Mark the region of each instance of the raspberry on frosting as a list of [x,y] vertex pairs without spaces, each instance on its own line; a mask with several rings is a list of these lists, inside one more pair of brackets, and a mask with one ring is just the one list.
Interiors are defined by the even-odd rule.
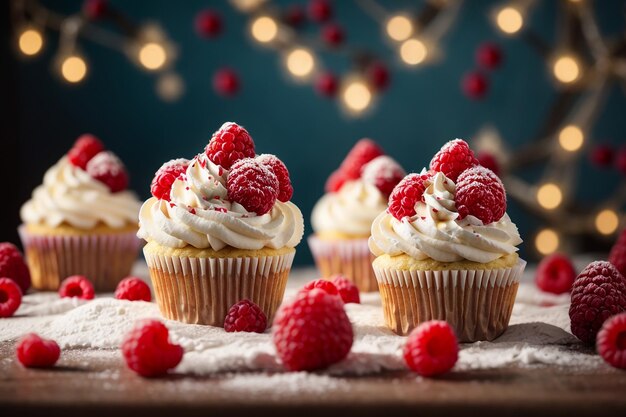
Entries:
[[325,191],[331,193],[338,192],[348,179],[342,171],[339,169],[333,172],[329,177],[326,182],[325,187]]
[[267,327],[267,318],[265,314],[258,305],[251,301],[246,299],[244,299],[233,305],[229,310],[224,321],[224,330],[227,332],[249,332],[264,333]]
[[274,155],[268,154],[263,154],[256,157],[256,159],[271,170],[275,174],[279,184],[279,191],[277,199],[282,202],[287,202],[292,198],[293,190],[288,170],[285,164],[278,158]]
[[402,167],[391,157],[383,155],[377,157],[363,166],[361,177],[364,182],[371,184],[377,187],[384,196],[389,196],[397,184],[405,177],[406,173]]
[[105,184],[110,190],[113,193],[125,190],[128,186],[129,178],[125,168],[120,159],[111,152],[103,151],[94,156],[87,164],[86,169],[87,173],[93,178]]
[[461,139],[456,139],[447,143],[435,154],[430,163],[430,169],[437,172],[443,172],[445,176],[455,182],[460,174],[467,169],[478,164],[478,161],[467,143]]
[[99,153],[105,150],[105,148],[101,141],[96,137],[90,134],[82,134],[77,140],[68,153],[68,159],[71,164],[84,170],[91,159]]
[[170,191],[175,180],[182,174],[184,174],[189,165],[190,161],[183,158],[171,160],[162,165],[157,171],[152,181],[150,189],[153,196],[159,199],[170,201]]
[[271,210],[279,194],[279,184],[276,175],[268,168],[263,164],[252,158],[246,158],[238,161],[232,166],[228,176],[227,182],[228,198],[232,201],[241,204],[245,209],[258,215],[263,215]]
[[253,140],[245,128],[233,122],[226,122],[213,135],[209,143],[205,148],[205,152],[210,160],[226,169],[230,169],[234,163],[242,159],[255,157],[255,146]]
[[413,173],[409,174],[400,181],[393,190],[389,198],[389,203],[388,212],[400,221],[405,217],[410,217],[416,214],[415,206],[419,202],[423,201],[423,194],[426,187],[425,182],[432,178],[433,172],[430,171],[425,173],[419,174]]
[[500,220],[504,215],[506,211],[506,195],[504,187],[497,175],[487,168],[480,166],[474,166],[463,171],[458,177],[456,184],[456,188],[455,201],[457,210],[461,219],[469,215],[476,217],[481,220],[484,224],[488,224]]
[[21,253],[17,247],[11,243],[7,242],[2,242],[0,245],[0,277],[8,278],[16,282],[24,294],[30,287],[31,279],[29,269]]
[[380,147],[373,141],[369,139],[360,139],[354,146],[348,154],[340,166],[340,170],[348,180],[361,178],[361,171],[363,166],[377,157],[384,155],[384,153]]

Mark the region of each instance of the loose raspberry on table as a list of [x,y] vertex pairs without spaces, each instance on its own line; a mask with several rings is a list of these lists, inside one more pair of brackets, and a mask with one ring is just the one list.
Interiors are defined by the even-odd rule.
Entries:
[[116,299],[134,301],[144,301],[151,302],[151,292],[149,286],[144,281],[137,277],[129,276],[120,281],[117,286],[114,295]]
[[293,189],[288,170],[285,164],[278,158],[274,155],[268,154],[263,154],[256,157],[256,159],[271,170],[275,175],[279,184],[279,191],[277,199],[282,202],[286,202],[292,199],[293,193]]
[[403,354],[405,362],[410,369],[425,377],[436,376],[447,372],[453,368],[458,359],[458,342],[455,333],[449,324],[445,321],[433,320],[421,324],[411,332],[404,347]]
[[205,148],[205,152],[210,160],[226,169],[230,169],[235,162],[245,158],[254,158],[255,154],[255,146],[253,140],[245,128],[233,122],[225,122],[213,135],[209,143]]
[[0,318],[12,317],[21,304],[22,298],[22,292],[18,284],[9,278],[0,278]]
[[124,190],[128,187],[129,178],[124,165],[123,164],[120,159],[111,152],[103,151],[94,156],[87,164],[86,171],[91,177],[105,184],[113,194]]
[[76,297],[80,299],[89,300],[93,299],[95,296],[95,292],[92,284],[85,276],[79,275],[75,275],[66,278],[61,283],[59,290],[60,297]]
[[610,262],[618,269],[623,276],[626,276],[626,229],[624,229],[611,249],[608,260]]
[[180,175],[185,173],[189,165],[190,161],[183,158],[171,160],[161,166],[157,171],[152,181],[150,189],[153,196],[159,199],[170,201],[170,193],[173,183]]
[[400,181],[393,190],[389,198],[389,203],[388,212],[393,215],[396,219],[401,220],[405,217],[410,217],[416,214],[415,208],[416,204],[423,201],[423,194],[426,187],[425,182],[432,178],[433,172],[430,171],[422,174],[410,173]]
[[506,200],[506,193],[503,185],[499,178],[490,170],[481,166],[474,166],[464,171],[459,175],[456,184],[455,204],[461,220],[469,215],[471,215],[481,220],[484,224],[488,224],[500,220],[506,212],[507,203]]
[[460,174],[467,169],[478,164],[478,161],[475,157],[473,152],[465,141],[461,139],[455,139],[445,144],[440,151],[435,154],[430,163],[430,169],[437,172],[442,172],[450,179],[455,182]]
[[27,266],[22,254],[16,246],[8,242],[2,242],[0,245],[0,277],[6,277],[16,282],[24,294],[30,288],[31,282],[31,278],[28,266]]
[[331,295],[339,295],[337,287],[331,281],[321,278],[323,279],[317,279],[309,282],[300,290],[306,292],[315,289],[320,289]]
[[566,255],[557,253],[546,257],[540,262],[536,270],[535,279],[536,285],[543,291],[558,294],[569,292],[572,288],[576,274],[574,267],[571,261]]
[[359,291],[357,287],[352,281],[348,280],[345,276],[341,275],[337,275],[332,278],[331,282],[335,285],[341,298],[345,304],[350,303],[360,303],[360,296]]
[[341,188],[348,180],[348,179],[341,170],[335,170],[329,177],[326,182],[325,187],[325,191],[331,193],[338,192]]
[[169,341],[169,330],[164,324],[157,320],[153,319],[146,319],[136,322],[132,329],[125,336],[121,346],[123,355],[127,365],[130,369],[142,376],[147,377],[154,377],[166,374],[169,370],[174,368],[179,364],[183,357],[184,351],[180,345],[174,344]]
[[626,310],[626,280],[611,263],[604,261],[593,261],[578,276],[573,284],[569,314],[572,334],[585,343],[594,343],[598,332],[605,320]]
[[228,198],[232,201],[241,204],[245,209],[258,215],[263,215],[271,210],[277,198],[279,191],[279,184],[275,174],[263,164],[252,158],[246,158],[236,162],[232,167],[228,175],[227,182]]
[[612,366],[621,369],[626,369],[626,313],[620,313],[606,320],[597,336],[596,348],[601,357]]
[[264,333],[267,327],[267,317],[258,305],[251,301],[246,299],[244,299],[233,305],[229,310],[224,321],[224,330],[227,332],[249,332]]
[[361,176],[364,182],[369,183],[377,187],[384,196],[388,197],[391,193],[396,185],[405,177],[406,173],[404,169],[392,158],[384,155],[377,157],[363,166]]
[[34,333],[30,333],[21,338],[16,347],[16,355],[20,363],[27,368],[43,368],[52,367],[59,359],[61,351],[59,345],[53,340],[44,339]]
[[294,371],[310,371],[325,368],[344,359],[348,354],[353,343],[353,330],[340,298],[318,288],[298,293],[293,301],[283,304],[280,308],[274,321],[273,332],[273,340],[278,356],[287,369]]
[[91,134],[85,134],[80,136],[68,153],[68,159],[71,164],[85,170],[89,161],[99,153],[106,149],[100,140]]
[[342,163],[339,169],[348,180],[357,179],[361,177],[361,171],[363,166],[377,157],[384,154],[383,150],[373,141],[369,139],[361,139],[355,144]]

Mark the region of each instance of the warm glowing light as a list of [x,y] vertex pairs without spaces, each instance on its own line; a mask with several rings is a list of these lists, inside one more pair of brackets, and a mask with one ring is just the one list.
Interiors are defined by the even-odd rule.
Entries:
[[260,7],[265,1],[266,0],[230,0],[231,3],[238,9],[243,12],[251,12]]
[[500,30],[507,34],[513,34],[517,32],[522,28],[523,24],[523,17],[521,13],[518,9],[511,7],[505,7],[498,12],[496,16],[496,23]]
[[555,184],[551,183],[547,183],[541,186],[540,186],[537,192],[537,201],[543,208],[551,210],[557,207],[561,204],[563,196],[560,188]]
[[555,252],[559,248],[560,242],[559,236],[554,230],[550,229],[543,229],[536,235],[535,240],[535,244],[537,251],[543,255],[548,255]]
[[584,140],[584,135],[582,130],[579,126],[573,125],[568,125],[561,130],[559,134],[559,143],[563,149],[572,152],[579,150],[583,144]]
[[428,53],[427,49],[424,43],[417,39],[409,39],[402,44],[400,49],[400,53],[402,60],[406,63],[410,65],[417,65],[424,61]]
[[403,15],[399,15],[393,17],[388,20],[386,27],[387,33],[390,38],[396,41],[403,41],[409,38],[413,32],[413,25],[410,19]]
[[342,95],[343,102],[349,111],[356,112],[360,112],[366,109],[370,104],[372,100],[372,94],[367,84],[360,80],[355,80],[348,83],[344,89]]
[[167,59],[167,55],[165,50],[163,46],[154,42],[150,42],[142,46],[139,52],[139,61],[146,69],[151,70],[157,70],[162,67],[165,63]]
[[165,101],[170,102],[178,100],[184,92],[184,83],[180,76],[174,73],[162,75],[157,82],[156,88],[158,96]]
[[555,77],[559,82],[564,83],[571,83],[576,81],[580,76],[581,71],[579,62],[575,57],[567,55],[559,57],[554,61],[553,68],[553,73]]
[[61,65],[61,73],[64,78],[69,82],[73,83],[77,83],[83,80],[87,73],[87,65],[84,59],[76,55],[72,55],[64,59]]
[[287,69],[294,75],[298,77],[305,77],[311,74],[314,68],[315,64],[314,58],[311,52],[305,49],[299,48],[290,52],[287,56],[286,61]]
[[43,46],[43,36],[38,30],[34,29],[27,29],[22,32],[19,37],[18,41],[18,45],[20,50],[24,55],[31,56],[35,55],[40,52]]
[[595,219],[595,225],[599,233],[605,235],[609,235],[614,233],[618,229],[619,225],[619,218],[617,214],[614,210],[609,209],[605,209],[598,213]]
[[266,16],[262,16],[255,19],[251,26],[251,32],[254,39],[261,43],[265,43],[273,41],[276,37],[278,33],[278,27],[274,19]]

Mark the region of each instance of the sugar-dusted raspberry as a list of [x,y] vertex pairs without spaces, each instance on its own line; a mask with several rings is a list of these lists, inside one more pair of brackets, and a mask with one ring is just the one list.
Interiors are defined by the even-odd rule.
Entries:
[[292,199],[293,193],[293,189],[287,167],[281,160],[274,155],[268,154],[263,154],[256,157],[256,159],[271,170],[275,175],[279,184],[279,191],[277,199],[282,202],[286,202]]
[[0,245],[0,277],[6,277],[16,282],[24,294],[30,288],[31,282],[31,278],[29,270],[19,249],[11,243],[7,242],[2,242]]
[[182,359],[184,351],[180,345],[174,344],[169,341],[169,330],[164,324],[157,320],[153,319],[146,319],[136,322],[132,329],[125,336],[121,346],[123,355],[128,367],[140,375],[146,377],[156,377],[164,374],[178,365]]
[[461,219],[471,215],[481,220],[485,225],[500,220],[505,213],[507,205],[505,189],[500,179],[490,170],[481,166],[474,166],[464,171],[459,176],[456,183],[456,188],[455,201],[457,210]]
[[325,191],[331,193],[338,192],[348,179],[341,170],[335,170],[329,177],[326,182],[325,187]]
[[626,280],[611,263],[604,261],[594,261],[587,266],[577,277],[573,284],[569,315],[571,322],[571,332],[584,343],[594,343],[598,332],[605,320],[611,316],[626,311]]
[[342,163],[340,167],[340,170],[348,180],[360,178],[363,166],[377,157],[383,155],[384,153],[380,147],[373,141],[369,139],[361,139],[355,144]]
[[362,173],[361,177],[364,182],[369,183],[377,187],[386,198],[390,195],[396,185],[405,177],[406,173],[402,167],[391,157],[382,155],[376,158],[364,165],[362,169]]
[[357,287],[352,281],[348,280],[345,276],[341,275],[335,275],[331,281],[335,286],[341,298],[345,304],[350,303],[360,303],[360,296],[359,291]]
[[24,367],[31,368],[43,368],[52,367],[59,359],[61,351],[59,345],[53,340],[44,339],[34,333],[30,333],[21,338],[16,347],[16,355],[19,361]]
[[162,165],[157,171],[152,181],[150,189],[153,196],[159,199],[170,201],[170,193],[172,185],[177,178],[182,174],[184,174],[189,165],[190,161],[183,158],[171,160]]
[[85,170],[89,161],[100,152],[104,151],[105,147],[99,139],[90,134],[84,134],[79,137],[68,153],[68,159],[71,164]]
[[619,237],[611,249],[608,260],[610,262],[618,269],[623,276],[626,276],[626,227],[621,233]]
[[301,291],[309,291],[313,289],[320,289],[331,295],[339,295],[337,287],[331,281],[321,278],[323,279],[317,279],[309,282],[303,287]]
[[255,146],[253,140],[245,128],[233,122],[225,122],[213,135],[205,150],[206,154],[210,160],[226,169],[230,169],[235,162],[244,158],[254,158],[255,154]]
[[246,299],[244,299],[233,305],[229,310],[224,321],[224,330],[227,332],[249,332],[264,333],[267,327],[267,318],[265,314],[258,305],[251,301]]
[[461,139],[456,139],[446,143],[435,155],[430,162],[430,170],[444,173],[446,177],[456,182],[458,177],[462,172],[471,167],[478,164],[478,161],[475,157],[473,152],[465,141]]
[[344,359],[348,354],[353,343],[353,330],[340,298],[318,288],[298,293],[293,301],[283,304],[277,313],[273,327],[273,339],[278,356],[287,369],[293,371],[308,371],[325,368]]
[[389,198],[389,203],[388,212],[393,215],[396,219],[401,220],[405,217],[409,217],[416,214],[415,207],[418,202],[423,201],[423,195],[425,188],[425,182],[432,178],[433,172],[429,171],[421,174],[411,173],[404,177],[396,186],[393,190]]
[[572,262],[566,255],[557,253],[546,257],[540,262],[537,268],[535,276],[535,281],[538,287],[543,291],[558,294],[569,292],[572,288],[573,283],[576,275]]
[[94,156],[87,164],[86,170],[89,175],[95,179],[105,184],[113,194],[114,193],[125,190],[128,186],[129,178],[125,168],[120,159],[111,152],[103,151]]
[[421,324],[411,332],[404,347],[403,354],[405,362],[410,369],[425,377],[436,376],[447,372],[453,368],[457,361],[459,348],[456,336],[450,325],[446,321],[432,320]]
[[21,305],[22,297],[22,291],[16,282],[8,278],[0,278],[0,318],[4,318],[11,317],[19,307]]
[[599,354],[606,362],[615,367],[621,369],[626,369],[626,313],[620,313],[606,320],[597,336],[596,347]]
[[58,292],[59,292],[60,297],[76,297],[80,299],[89,300],[94,299],[95,293],[92,283],[84,276],[80,275],[75,275],[66,278],[62,281]]
[[137,277],[129,276],[120,281],[117,286],[114,295],[116,299],[134,301],[144,301],[151,302],[151,292],[149,286],[144,281]]
[[252,158],[246,158],[236,162],[232,167],[228,175],[227,182],[228,198],[232,201],[241,204],[245,209],[258,215],[263,215],[271,210],[277,198],[279,191],[279,184],[275,174],[263,164]]
[[480,165],[493,171],[496,175],[500,176],[500,165],[498,161],[494,155],[488,152],[481,152],[476,155],[476,157]]

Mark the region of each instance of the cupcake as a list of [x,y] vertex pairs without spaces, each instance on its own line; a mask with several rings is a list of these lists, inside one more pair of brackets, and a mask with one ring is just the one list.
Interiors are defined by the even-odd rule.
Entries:
[[397,334],[405,335],[422,322],[435,319],[448,321],[455,330],[460,341],[493,340],[505,331],[508,325],[522,272],[526,263],[517,256],[517,246],[522,242],[516,227],[506,213],[506,195],[501,181],[492,171],[479,165],[472,151],[464,141],[458,139],[445,145],[431,161],[430,170],[408,175],[396,186],[390,196],[388,209],[380,214],[373,223],[369,247],[376,257],[373,266],[379,286],[386,325]]
[[151,186],[152,197],[145,202],[140,211],[138,236],[147,241],[144,251],[158,304],[162,314],[167,318],[188,323],[222,326],[228,310],[235,303],[247,298],[258,305],[268,317],[268,325],[282,300],[288,276],[295,253],[295,247],[301,240],[304,228],[302,215],[297,206],[290,202],[293,192],[287,168],[276,156],[267,154],[256,156],[253,140],[244,128],[234,123],[225,123],[212,137],[204,152],[190,160],[178,159],[164,164],[157,172]]
[[71,275],[84,275],[92,281],[97,291],[113,291],[120,280],[129,275],[141,244],[137,236],[137,216],[141,204],[136,195],[127,190],[128,175],[121,161],[111,152],[107,151],[98,139],[90,135],[83,135],[78,139],[73,148],[45,173],[43,183],[35,189],[30,200],[23,205],[20,212],[22,223],[19,230],[31,274],[33,287],[40,290],[57,290],[62,280]]
[[326,193],[315,205],[312,214],[312,226],[315,234],[309,236],[308,242],[318,268],[324,278],[329,278],[336,274],[342,274],[355,283],[360,291],[377,291],[377,282],[371,265],[373,259],[368,247],[368,241],[373,220],[386,209],[389,194],[406,173],[391,157],[383,155],[383,151],[370,139],[361,139],[352,149],[338,170],[331,175],[326,184]]

